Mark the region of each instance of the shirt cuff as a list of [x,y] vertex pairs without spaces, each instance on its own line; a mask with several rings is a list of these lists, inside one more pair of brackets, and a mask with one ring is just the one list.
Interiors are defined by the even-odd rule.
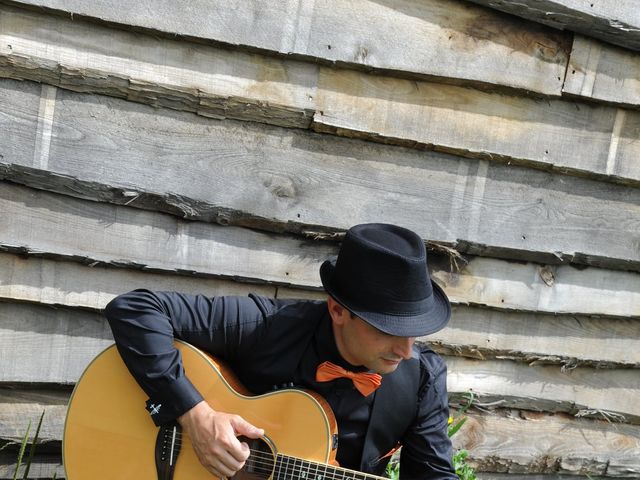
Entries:
[[157,426],[173,421],[204,399],[187,377],[182,376],[164,386],[161,393],[147,401],[146,407],[152,419]]

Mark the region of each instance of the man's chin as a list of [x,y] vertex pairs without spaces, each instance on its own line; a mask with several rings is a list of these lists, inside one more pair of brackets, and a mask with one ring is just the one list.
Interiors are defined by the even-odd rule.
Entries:
[[396,370],[401,361],[401,360],[398,361],[385,359],[381,359],[379,363],[380,367],[377,372],[381,374],[386,374],[391,373]]

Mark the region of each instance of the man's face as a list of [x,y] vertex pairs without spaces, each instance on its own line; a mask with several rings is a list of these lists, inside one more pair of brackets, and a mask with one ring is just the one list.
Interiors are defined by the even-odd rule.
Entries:
[[415,341],[415,337],[400,337],[387,334],[377,329],[358,317],[352,314],[346,309],[330,298],[329,303],[329,308],[333,323],[333,328],[337,346],[340,353],[346,361],[356,366],[364,366],[377,373],[384,374],[393,372],[402,360],[412,358],[412,347]]

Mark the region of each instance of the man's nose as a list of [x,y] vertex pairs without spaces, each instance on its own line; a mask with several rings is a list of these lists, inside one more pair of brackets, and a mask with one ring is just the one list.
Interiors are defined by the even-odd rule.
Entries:
[[412,348],[416,338],[414,337],[398,337],[397,341],[394,347],[394,353],[399,356],[406,360],[410,359],[412,355]]

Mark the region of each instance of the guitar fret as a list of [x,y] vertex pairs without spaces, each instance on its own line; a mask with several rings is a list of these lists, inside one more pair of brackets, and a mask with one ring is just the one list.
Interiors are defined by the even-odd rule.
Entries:
[[281,469],[283,458],[282,454],[281,456],[279,453],[276,457],[276,464],[274,470],[274,479],[277,480],[281,480],[282,478],[281,473]]
[[308,461],[303,459],[278,454],[274,471],[274,480],[288,480],[292,479],[311,480],[388,480],[383,477],[378,476],[341,468],[321,463]]
[[286,464],[284,474],[284,478],[286,479],[293,478],[293,477],[289,469],[290,465],[290,461],[291,457],[286,457]]
[[314,480],[317,478],[318,474],[318,466],[316,465],[318,464],[306,462],[309,463],[309,470],[311,474],[311,479],[309,480]]
[[329,465],[325,465],[324,464],[323,469],[325,473],[325,476],[328,476],[333,480],[337,478],[336,476],[337,470],[336,468]]
[[299,468],[301,468],[297,464],[299,461],[300,460],[292,456],[292,470],[291,468],[292,474],[292,478],[298,478],[299,474]]
[[286,469],[288,461],[288,457],[283,456],[282,459],[281,469],[281,474],[280,478],[283,480],[287,479],[286,474]]
[[296,460],[299,461],[299,465],[296,465],[296,478],[299,478],[303,480],[306,480],[311,478],[309,473],[308,471],[304,469],[304,460],[300,459]]
[[291,461],[292,457],[287,457],[286,464],[286,466],[284,476],[285,479],[292,479],[293,477],[292,473],[290,469]]
[[315,472],[313,472],[313,475],[312,479],[315,480],[322,480],[322,475],[320,475],[320,465],[316,463],[314,463],[311,465],[315,468]]

